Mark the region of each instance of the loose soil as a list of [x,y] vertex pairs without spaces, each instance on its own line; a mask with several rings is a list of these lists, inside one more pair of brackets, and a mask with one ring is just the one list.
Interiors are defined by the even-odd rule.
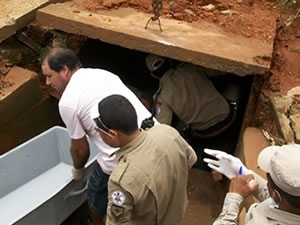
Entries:
[[[279,12],[278,6],[273,6],[274,1],[260,0],[227,0],[223,1],[213,0],[179,0],[175,1],[171,0],[152,0],[155,3],[162,1],[162,9],[158,14],[164,17],[171,18],[188,22],[203,20],[210,22],[224,29],[224,31],[245,36],[250,38],[254,38],[262,40],[268,40],[272,38],[274,34],[274,29]],[[83,0],[82,4],[86,9],[94,12],[100,9],[104,9],[109,10],[121,7],[131,7],[154,15],[150,0]]]
[[258,102],[256,108],[256,112],[253,118],[253,126],[265,129],[266,130],[276,137],[281,138],[275,125],[273,116],[270,112],[270,108],[269,99],[277,95],[286,95],[288,91],[294,87],[300,86],[300,18],[296,18],[290,26],[286,26],[279,23],[274,44],[273,61],[270,72],[261,77],[262,87],[257,86]]

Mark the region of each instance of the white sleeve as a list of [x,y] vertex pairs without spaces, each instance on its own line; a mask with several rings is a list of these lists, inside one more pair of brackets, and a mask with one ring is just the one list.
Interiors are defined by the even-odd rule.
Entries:
[[62,119],[65,124],[68,131],[69,135],[71,139],[79,139],[83,137],[86,134],[84,129],[78,117],[78,115],[74,109],[66,106],[60,105],[59,106],[59,111]]

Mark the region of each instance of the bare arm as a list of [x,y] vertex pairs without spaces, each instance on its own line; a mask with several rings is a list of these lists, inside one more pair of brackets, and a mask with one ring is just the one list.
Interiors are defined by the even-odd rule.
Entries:
[[71,155],[73,160],[73,164],[74,168],[78,169],[83,168],[86,163],[88,160],[90,153],[89,145],[87,140],[86,136],[81,137],[83,138],[77,139],[72,139],[71,142]]

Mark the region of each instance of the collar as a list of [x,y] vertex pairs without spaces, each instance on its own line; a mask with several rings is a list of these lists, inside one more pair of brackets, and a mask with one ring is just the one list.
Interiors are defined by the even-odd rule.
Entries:
[[134,139],[130,142],[125,145],[115,152],[117,161],[121,161],[119,160],[125,155],[134,150],[143,144],[144,141],[146,137],[146,131],[142,129],[140,129],[141,131],[139,135]]
[[269,219],[275,220],[280,222],[284,222],[291,225],[298,225],[300,221],[300,216],[295,214],[290,213],[279,209],[271,208],[269,205],[271,200],[269,197],[268,199],[257,205],[257,209],[261,212]]

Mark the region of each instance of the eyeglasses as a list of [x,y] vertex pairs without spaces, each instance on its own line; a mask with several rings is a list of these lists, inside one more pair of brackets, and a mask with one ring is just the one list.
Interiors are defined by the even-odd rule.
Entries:
[[94,121],[96,125],[95,129],[98,133],[100,131],[106,134],[107,135],[112,137],[112,136],[109,132],[110,129],[103,123],[100,117],[100,114],[98,117],[94,119]]

